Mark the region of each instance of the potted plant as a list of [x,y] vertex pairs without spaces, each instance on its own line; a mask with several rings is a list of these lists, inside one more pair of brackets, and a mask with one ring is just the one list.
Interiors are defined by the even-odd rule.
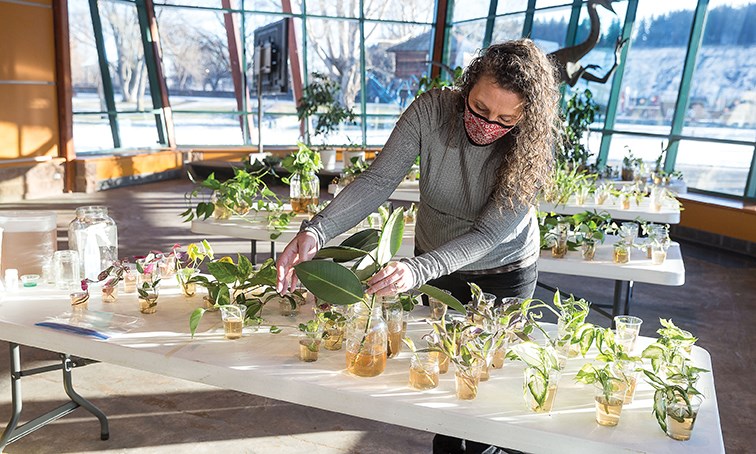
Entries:
[[638,377],[641,369],[641,358],[634,356],[630,356],[622,343],[616,341],[614,330],[607,328],[596,328],[594,336],[598,353],[596,360],[609,364],[612,368],[614,376],[624,379],[627,389],[624,399],[624,404],[630,404],[633,400]]
[[423,390],[433,389],[439,386],[439,366],[436,354],[432,355],[428,349],[417,349],[413,341],[410,338],[406,337],[402,339],[404,343],[411,350],[409,377],[409,386],[414,389]]
[[182,253],[178,250],[181,245],[175,244],[173,248],[173,254],[176,258],[176,277],[182,292],[185,297],[192,297],[196,292],[196,281],[191,279],[199,273],[199,267],[205,259],[214,259],[214,253],[211,246],[206,240],[202,240],[199,244],[195,243],[190,243],[187,247],[187,253]]
[[[382,315],[382,308],[374,295],[368,297],[364,292],[368,280],[391,261],[401,245],[404,229],[403,209],[393,211],[381,229],[367,229],[354,234],[337,246],[323,247],[313,260],[295,265],[297,276],[307,289],[320,300],[335,305],[351,305],[353,309],[346,342],[347,369],[357,376],[373,376],[381,374],[385,367],[387,338],[386,325]],[[440,290],[427,284],[419,287],[418,291],[441,300],[451,307],[464,312],[464,308],[456,299]]]
[[290,177],[281,179],[290,186],[290,202],[295,213],[306,213],[312,211],[314,206],[319,205],[320,182],[316,172],[322,168],[320,156],[309,148],[302,142],[298,142],[298,151],[286,157],[282,162],[282,167],[290,173]]
[[312,362],[317,361],[326,320],[323,313],[319,313],[312,319],[304,323],[298,324],[298,329],[303,333],[303,337],[299,342],[299,357],[301,361],[308,362]]
[[565,108],[561,140],[558,144],[558,152],[557,159],[561,162],[567,163],[571,167],[582,170],[586,168],[588,160],[592,155],[585,145],[587,141],[587,136],[590,132],[589,127],[593,122],[599,109],[598,104],[594,101],[592,92],[587,88],[584,92],[577,92],[568,99]]
[[161,280],[158,273],[146,274],[148,273],[138,261],[137,264],[137,268],[139,273],[143,275],[148,275],[152,276],[151,280],[144,280],[137,289],[140,312],[144,314],[152,314],[156,312],[159,293],[158,285]]
[[439,342],[429,348],[443,352],[455,366],[455,388],[457,398],[461,400],[472,400],[476,398],[482,370],[485,362],[485,358],[478,345],[474,340],[483,330],[462,320],[453,320],[448,323],[441,321],[431,323],[434,333],[433,339]]
[[311,81],[303,88],[303,92],[297,104],[297,116],[299,120],[307,122],[307,143],[311,145],[310,136],[310,118],[314,117],[318,118],[313,126],[312,136],[323,136],[321,155],[327,169],[333,169],[335,165],[336,150],[332,149],[326,149],[329,135],[341,125],[344,121],[353,122],[355,118],[355,114],[351,108],[343,106],[339,99],[340,88],[338,84],[322,73],[312,72]]
[[642,158],[636,158],[629,146],[625,145],[626,154],[622,162],[621,179],[624,181],[634,181],[640,177],[644,164]]
[[118,283],[125,278],[124,277],[128,270],[125,264],[121,261],[115,261],[112,265],[99,273],[96,280],[93,280],[86,278],[81,281],[81,289],[88,294],[88,288],[90,283],[96,283],[105,281],[101,288],[102,294],[102,301],[105,303],[115,303],[118,295]]
[[328,308],[323,312],[323,317],[325,318],[323,339],[324,337],[324,348],[332,351],[341,350],[343,343],[345,334],[346,318],[342,312],[338,308],[338,306],[333,306],[329,304],[324,304]]

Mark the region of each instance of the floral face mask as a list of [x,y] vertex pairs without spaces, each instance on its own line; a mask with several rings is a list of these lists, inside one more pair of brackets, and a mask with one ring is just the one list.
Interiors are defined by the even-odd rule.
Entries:
[[465,129],[469,140],[474,144],[480,146],[488,145],[492,143],[505,135],[513,129],[514,125],[507,126],[497,122],[492,122],[472,110],[469,105],[469,101],[465,99],[464,123]]

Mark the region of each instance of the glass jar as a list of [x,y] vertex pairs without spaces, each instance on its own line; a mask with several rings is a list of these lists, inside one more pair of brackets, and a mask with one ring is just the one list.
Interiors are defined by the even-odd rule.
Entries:
[[406,323],[404,320],[404,312],[402,306],[394,296],[389,298],[384,298],[383,309],[383,313],[384,319],[387,324],[388,335],[387,344],[387,354],[388,358],[394,358],[402,351],[403,339],[406,329]]
[[70,222],[68,229],[69,249],[78,251],[80,262],[80,270],[83,277],[96,280],[99,273],[113,264],[118,258],[118,240],[116,223],[108,214],[108,208],[104,206],[85,206],[76,208],[76,218]]
[[320,182],[315,172],[303,174],[295,173],[290,177],[290,202],[292,206],[292,210],[297,213],[307,213],[312,211],[319,203]]
[[346,343],[346,360],[347,370],[354,375],[365,377],[371,377],[379,375],[385,370],[387,358],[388,329],[382,314],[382,305],[375,302],[366,302],[362,301],[352,305],[352,312],[347,322]]

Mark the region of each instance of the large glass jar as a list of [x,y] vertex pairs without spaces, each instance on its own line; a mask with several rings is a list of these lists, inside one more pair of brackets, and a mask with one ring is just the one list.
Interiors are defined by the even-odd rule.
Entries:
[[309,213],[313,208],[319,204],[320,180],[314,172],[312,173],[294,173],[290,179],[290,202],[292,206],[292,210],[297,213]]
[[377,302],[372,303],[362,301],[352,305],[351,313],[347,323],[346,342],[346,356],[347,370],[352,374],[364,377],[371,377],[379,375],[385,370],[387,358],[387,344],[388,338],[387,327],[382,314],[382,305]]
[[76,217],[68,226],[69,249],[78,251],[80,259],[80,265],[82,276],[91,279],[96,280],[99,273],[113,264],[118,259],[118,243],[116,222],[108,214],[108,208],[104,206],[84,206],[76,209]]

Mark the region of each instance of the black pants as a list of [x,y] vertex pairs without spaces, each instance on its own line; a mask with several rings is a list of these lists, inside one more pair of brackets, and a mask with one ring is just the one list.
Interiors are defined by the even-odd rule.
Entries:
[[[483,291],[496,295],[496,301],[500,302],[502,298],[509,297],[531,298],[535,290],[537,279],[537,267],[535,263],[526,267],[506,273],[481,275],[458,272],[429,281],[428,284],[450,291],[452,295],[464,304],[472,299],[468,281],[477,284]],[[519,453],[519,451],[512,450],[439,434],[436,434],[433,441],[433,454],[486,454]]]

